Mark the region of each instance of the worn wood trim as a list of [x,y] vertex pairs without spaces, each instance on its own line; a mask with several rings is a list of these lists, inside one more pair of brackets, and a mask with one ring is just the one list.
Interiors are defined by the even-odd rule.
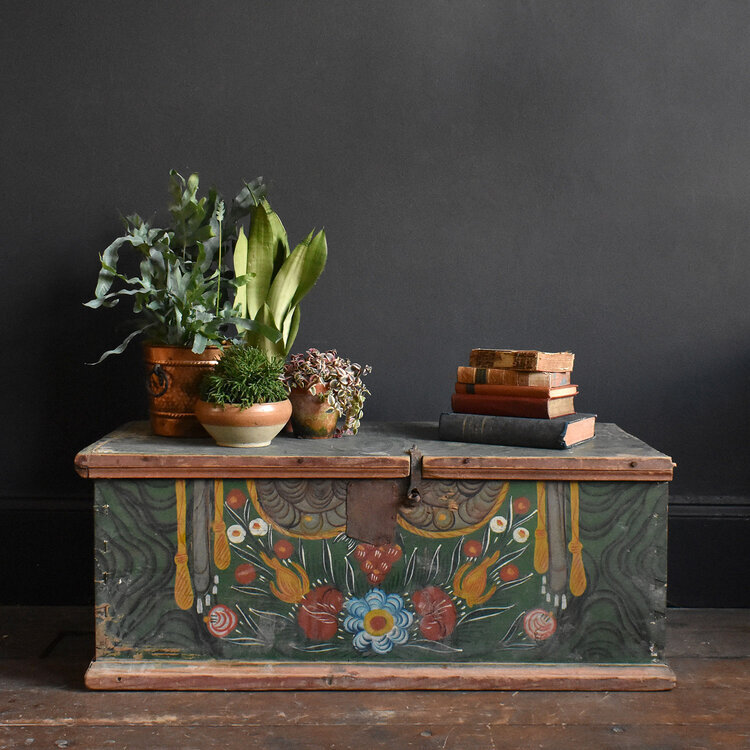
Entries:
[[625,456],[573,458],[563,456],[557,458],[525,456],[520,467],[518,459],[503,457],[487,457],[467,456],[460,458],[449,456],[425,456],[422,465],[423,478],[490,479],[532,479],[594,481],[667,481],[672,479],[674,464],[669,457],[637,457]]
[[540,470],[536,469],[476,467],[474,468],[460,468],[431,469],[424,471],[423,478],[431,479],[512,480],[565,481],[647,481],[651,482],[668,481],[672,480],[672,472],[631,472],[615,469],[607,470],[561,469]]
[[[75,469],[83,478],[247,478],[396,478],[410,476],[409,456],[276,456],[272,457],[245,455],[240,456],[117,454],[80,453],[75,458]],[[426,479],[525,479],[568,481],[668,481],[672,479],[674,464],[668,459],[631,459],[627,457],[572,459],[557,459],[526,457],[522,460],[497,457],[446,457],[424,456],[422,464],[422,476]]]
[[124,426],[81,451],[75,459],[76,471],[85,478],[360,478],[395,478],[409,476],[409,448],[416,445],[423,455],[422,470],[425,479],[529,479],[559,481],[667,481],[671,479],[674,465],[670,457],[658,452],[614,425],[600,424],[595,439],[565,451],[447,442],[437,439],[437,425],[430,423],[375,423],[364,425],[358,436],[337,441],[278,440],[273,446],[255,451],[239,451],[219,448],[207,440],[178,440],[153,437],[145,423],[136,422]]
[[188,456],[130,454],[82,454],[76,456],[75,467],[78,474],[85,478],[248,478],[400,478],[409,476],[409,459],[395,456],[377,457],[361,456],[299,457],[281,456],[267,457],[247,455],[233,457],[200,455]]
[[667,664],[628,665],[506,664],[444,664],[396,663],[365,664],[351,663],[222,662],[157,660],[145,662],[110,659],[101,659],[92,662],[85,676],[86,687],[98,690],[488,690],[549,690],[654,691],[669,690],[677,684],[674,673]]

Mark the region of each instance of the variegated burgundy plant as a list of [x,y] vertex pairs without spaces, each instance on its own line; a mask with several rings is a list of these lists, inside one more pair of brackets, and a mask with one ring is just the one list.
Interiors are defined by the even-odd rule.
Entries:
[[370,392],[361,379],[371,372],[372,368],[368,365],[363,366],[338,356],[336,349],[322,352],[312,347],[305,352],[291,355],[284,368],[283,380],[288,388],[298,388],[316,396],[322,401],[326,401],[344,420],[343,426],[335,436],[356,434],[360,426],[365,398]]

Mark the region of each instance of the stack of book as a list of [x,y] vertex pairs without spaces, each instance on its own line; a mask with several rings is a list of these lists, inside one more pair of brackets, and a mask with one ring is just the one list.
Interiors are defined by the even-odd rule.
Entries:
[[453,414],[442,414],[440,421],[440,438],[448,440],[548,448],[567,448],[594,436],[595,415],[575,413],[574,398],[578,391],[577,385],[570,383],[575,355],[571,352],[545,352],[534,350],[473,349],[467,366],[459,366],[452,401]]

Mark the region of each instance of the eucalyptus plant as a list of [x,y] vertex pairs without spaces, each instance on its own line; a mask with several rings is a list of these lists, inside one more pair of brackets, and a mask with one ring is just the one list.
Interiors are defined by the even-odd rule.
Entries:
[[296,337],[300,323],[300,301],[308,293],[323,271],[327,257],[327,243],[323,229],[316,234],[314,229],[291,253],[286,230],[264,195],[253,208],[249,233],[246,237],[241,227],[235,246],[233,262],[237,286],[235,305],[241,317],[257,321],[260,325],[280,331],[281,337],[276,341],[267,336],[264,329],[248,330],[245,335],[246,342],[264,350],[269,354],[286,357]]
[[336,349],[322,352],[312,347],[304,353],[293,354],[284,366],[283,380],[288,389],[297,388],[305,391],[328,403],[344,421],[343,428],[336,432],[335,437],[356,434],[360,426],[365,398],[370,392],[361,379],[373,370],[369,365],[362,366],[338,355]]
[[[220,195],[212,188],[205,197],[198,197],[199,175],[193,174],[186,180],[175,171],[171,171],[169,188],[171,225],[167,228],[153,227],[136,214],[125,218],[125,234],[110,244],[100,256],[101,265],[94,299],[84,304],[92,308],[116,306],[122,298],[133,297],[133,312],[140,317],[134,329],[119,346],[104,353],[98,362],[113,354],[120,354],[136,336],[146,335],[150,341],[162,344],[191,347],[198,354],[209,345],[219,345],[232,336],[232,327],[242,332],[249,331],[278,341],[281,333],[260,321],[249,319],[234,309],[232,285],[238,283],[223,276],[223,245],[230,247],[237,240],[239,223],[262,201],[265,190],[262,177],[246,184],[233,201],[228,212]],[[129,246],[135,253],[140,275],[128,276],[119,270],[121,250]]]

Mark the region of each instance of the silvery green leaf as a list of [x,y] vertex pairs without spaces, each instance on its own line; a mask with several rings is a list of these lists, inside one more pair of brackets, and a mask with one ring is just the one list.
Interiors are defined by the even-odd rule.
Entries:
[[115,306],[119,301],[119,297],[124,296],[133,296],[142,292],[138,289],[125,289],[108,294],[103,297],[94,299],[84,303],[84,306],[94,309],[101,307],[110,308]]
[[120,302],[116,295],[107,295],[101,298],[96,298],[85,303],[83,305],[92,309],[96,309],[102,307],[107,308],[111,308],[117,305]]
[[129,334],[119,346],[111,350],[104,352],[97,362],[85,363],[89,365],[94,365],[98,364],[111,355],[116,354],[120,354],[124,351],[131,340],[142,333],[147,329],[139,329]]
[[248,214],[253,207],[258,205],[261,198],[265,193],[265,187],[262,177],[259,177],[250,182],[246,182],[244,187],[234,199],[232,207],[232,212],[240,216],[244,216]]
[[203,353],[205,349],[208,344],[208,339],[199,332],[197,332],[194,337],[192,349],[193,353],[199,354]]
[[95,297],[103,297],[109,290],[114,280],[114,274],[119,258],[119,248],[126,242],[130,242],[130,237],[120,237],[110,244],[101,255],[102,270],[100,271],[95,292]]
[[274,343],[282,341],[282,334],[274,328],[259,321],[246,318],[233,318],[227,322],[234,323],[238,330],[259,334]]
[[255,274],[249,273],[236,277],[227,281],[228,284],[233,287],[238,289],[246,284],[250,279],[254,278]]

